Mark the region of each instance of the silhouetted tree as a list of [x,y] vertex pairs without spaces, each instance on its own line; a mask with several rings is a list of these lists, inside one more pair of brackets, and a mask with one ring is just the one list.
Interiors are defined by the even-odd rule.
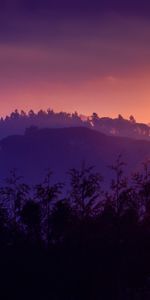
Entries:
[[35,117],[35,114],[33,110],[30,110],[28,113],[29,117],[31,118]]
[[52,172],[50,171],[48,171],[46,175],[42,184],[40,184],[36,185],[35,190],[35,198],[40,201],[43,210],[45,222],[46,222],[46,237],[47,243],[49,246],[50,227],[50,214],[53,204],[57,201],[62,189],[63,185],[62,183],[58,183],[54,184],[51,183]]
[[115,177],[112,181],[111,186],[112,192],[113,190],[113,195],[112,195],[116,211],[119,214],[121,207],[122,197],[124,200],[125,196],[125,193],[127,196],[127,179],[124,175],[123,166],[124,168],[125,164],[122,160],[122,156],[120,155],[119,155],[116,160],[114,164],[110,167],[115,174]]
[[58,201],[53,208],[50,220],[51,224],[51,231],[52,229],[51,236],[52,240],[56,242],[62,242],[64,238],[67,238],[73,227],[74,225],[75,227],[75,222],[76,218],[75,217],[75,213],[69,203],[65,198],[64,200]]
[[124,120],[123,116],[120,114],[118,116],[119,121],[120,120]]
[[39,204],[32,200],[28,200],[30,201],[27,201],[23,207],[23,208],[21,212],[21,219],[24,225],[25,224],[27,227],[27,231],[31,241],[38,241],[39,243],[41,236],[41,227],[40,229],[41,221],[41,209]]
[[20,116],[18,110],[16,109],[15,111],[11,113],[10,117],[12,118],[10,119],[17,119],[15,120],[19,119]]
[[91,216],[97,212],[99,208],[100,202],[100,197],[102,193],[102,190],[101,185],[102,179],[101,175],[97,172],[93,172],[93,167],[86,167],[83,165],[80,171],[74,168],[70,170],[69,174],[70,174],[71,185],[71,189],[70,196],[75,206],[79,213],[82,218],[86,217]]
[[29,187],[28,185],[22,182],[22,176],[20,176],[18,175],[16,170],[14,168],[10,173],[9,177],[5,179],[5,186],[1,188],[1,194],[7,204],[8,209],[11,216],[14,222],[14,224],[17,224],[19,221],[21,210],[24,204],[27,200],[28,199]]
[[135,195],[137,203],[138,203],[139,211],[141,215],[142,218],[143,214],[150,214],[150,172],[149,168],[150,166],[150,161],[148,160],[146,160],[143,164],[143,172],[139,173],[141,172],[134,173],[132,176],[133,184],[133,188]]
[[136,121],[133,115],[132,114],[129,118],[130,122],[133,124],[137,123],[136,122]]
[[97,113],[93,112],[92,116],[91,117],[91,121],[93,126],[96,128],[99,126],[99,121],[100,119]]

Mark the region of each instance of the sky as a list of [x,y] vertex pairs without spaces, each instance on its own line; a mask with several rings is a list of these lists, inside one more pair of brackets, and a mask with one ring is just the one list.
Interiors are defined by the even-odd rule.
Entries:
[[2,0],[0,4],[0,115],[4,116],[15,109],[34,110],[51,108],[57,111],[77,112],[87,115],[97,112],[101,116],[115,117],[120,113],[127,119],[132,113],[137,121],[149,123],[150,118],[150,4],[145,0],[125,0],[92,0],[78,0],[74,1],[64,0],[17,0]]

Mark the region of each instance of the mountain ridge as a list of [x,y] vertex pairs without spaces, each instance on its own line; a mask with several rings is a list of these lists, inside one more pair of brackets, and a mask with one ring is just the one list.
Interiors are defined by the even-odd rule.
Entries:
[[11,169],[16,168],[25,178],[34,183],[40,181],[46,169],[50,168],[54,173],[54,179],[59,180],[65,180],[67,171],[72,167],[80,168],[83,162],[89,165],[93,165],[107,180],[111,178],[111,172],[108,167],[113,164],[117,156],[121,154],[124,161],[128,163],[127,168],[127,172],[134,171],[141,167],[141,163],[145,160],[149,158],[150,150],[150,141],[137,140],[129,138],[119,137],[112,137],[91,129],[81,127],[72,127],[70,128],[57,128],[34,129],[32,128],[27,130],[24,135],[17,135],[9,136],[0,141],[0,153],[1,167],[0,178],[1,180],[6,177]]

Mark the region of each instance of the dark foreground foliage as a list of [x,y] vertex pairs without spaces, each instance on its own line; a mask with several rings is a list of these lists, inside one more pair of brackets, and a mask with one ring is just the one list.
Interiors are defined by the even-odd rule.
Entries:
[[104,192],[101,187],[102,177],[91,168],[83,166],[80,171],[75,169],[70,170],[70,189],[65,198],[62,192],[63,184],[51,184],[51,172],[48,173],[43,183],[31,188],[22,182],[14,170],[0,190],[0,276],[0,291],[1,299],[39,299],[43,300],[50,299],[78,300],[83,299],[89,300],[106,299],[122,300],[135,299],[150,299],[150,176],[148,168],[148,163],[144,164],[144,171],[140,174],[134,174],[129,183],[123,172],[124,165],[119,157],[116,162],[111,168],[115,175],[109,192]]

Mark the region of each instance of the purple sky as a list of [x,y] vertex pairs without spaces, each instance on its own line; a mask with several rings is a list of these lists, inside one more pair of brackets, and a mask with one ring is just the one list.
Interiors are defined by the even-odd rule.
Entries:
[[0,94],[1,115],[9,114],[14,108],[29,110],[30,108],[37,109],[50,107],[57,111],[61,110],[72,111],[76,110],[80,113],[89,114],[96,110],[100,115],[116,116],[119,112],[127,118],[131,113],[140,121],[150,122],[149,112],[150,106],[150,6],[147,1],[115,1],[111,0],[99,1],[78,1],[60,0],[50,1],[46,0],[14,1],[7,0],[0,3]]

